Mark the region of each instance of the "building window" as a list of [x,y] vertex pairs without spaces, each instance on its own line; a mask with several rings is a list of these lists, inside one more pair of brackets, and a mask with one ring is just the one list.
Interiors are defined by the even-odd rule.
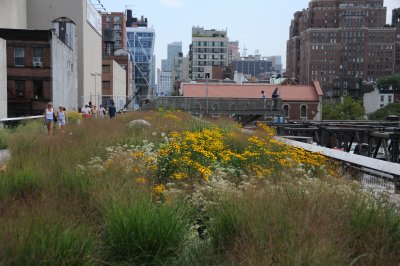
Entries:
[[23,81],[15,81],[15,86],[16,96],[19,97],[23,97],[24,95],[25,82]]
[[384,95],[381,95],[380,97],[380,101],[383,102],[384,102]]
[[43,81],[39,81],[35,80],[33,82],[33,95],[34,99],[39,99],[43,98]]
[[289,105],[285,105],[283,106],[284,116],[285,118],[289,118]]
[[102,65],[102,72],[105,73],[109,73],[110,71],[110,65]]
[[43,67],[43,48],[33,48],[33,59],[32,57],[33,63],[33,67]]
[[24,48],[14,48],[14,65],[17,66],[24,66]]
[[392,96],[390,94],[388,97],[388,103],[392,103]]
[[102,88],[105,89],[109,89],[110,87],[110,82],[108,81],[102,81]]
[[302,105],[300,108],[300,118],[307,118],[307,107],[306,105]]

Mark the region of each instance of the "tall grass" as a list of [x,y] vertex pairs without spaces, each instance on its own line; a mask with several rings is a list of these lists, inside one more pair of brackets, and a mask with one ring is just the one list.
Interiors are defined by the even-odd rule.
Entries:
[[158,205],[156,205],[148,198],[141,196],[129,204],[117,202],[113,203],[106,209],[104,239],[106,249],[110,252],[109,256],[113,261],[126,262],[132,263],[136,265],[144,264],[153,265],[163,265],[175,259],[183,247],[188,236],[190,225],[189,213],[187,207],[178,203]]
[[92,236],[80,227],[68,227],[55,223],[48,223],[38,220],[33,220],[31,224],[18,228],[14,228],[7,243],[2,243],[1,260],[3,265],[24,265],[28,266],[45,265],[92,265],[92,258],[94,242]]
[[[153,183],[145,173],[140,172],[140,176],[125,171],[137,167],[134,163],[126,168],[122,167],[108,168],[103,171],[85,171],[78,165],[86,166],[95,156],[105,161],[108,157],[105,148],[119,144],[141,145],[144,139],[156,145],[163,140],[164,133],[200,130],[214,126],[209,122],[192,118],[184,113],[164,111],[160,113],[147,113],[137,112],[120,116],[115,119],[94,119],[84,120],[79,124],[68,124],[64,134],[56,130],[51,138],[39,122],[29,123],[16,129],[10,136],[7,144],[12,156],[5,171],[0,173],[0,265],[271,265],[397,265],[400,260],[400,219],[398,206],[392,204],[385,198],[374,198],[359,187],[342,180],[326,179],[321,175],[314,179],[304,178],[304,172],[296,173],[296,169],[282,169],[273,179],[253,179],[244,176],[239,182],[232,182],[227,172],[224,181],[214,185],[205,181],[198,184],[184,183],[180,186],[165,184],[169,193],[165,198],[165,203],[152,203]],[[241,135],[236,125],[227,121],[213,121],[219,126],[234,135],[228,144],[230,149],[241,151],[247,146],[247,136]],[[133,119],[144,119],[151,123],[151,127],[133,128],[129,129],[128,124]],[[206,232],[200,236],[196,229],[199,218]],[[140,184],[135,180],[141,176],[146,182]]]

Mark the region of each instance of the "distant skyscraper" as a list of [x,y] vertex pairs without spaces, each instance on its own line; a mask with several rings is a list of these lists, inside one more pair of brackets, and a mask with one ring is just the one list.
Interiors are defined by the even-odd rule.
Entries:
[[182,53],[182,42],[174,42],[167,45],[167,59],[168,63],[167,64],[167,68],[163,70],[166,71],[172,71],[172,69],[174,64],[174,60],[177,56],[178,58],[179,53]]
[[132,11],[127,9],[127,49],[130,51],[133,62],[133,71],[134,94],[138,94],[142,100],[149,98],[154,85],[155,75],[155,66],[153,56],[154,52],[155,32],[153,28],[147,28],[147,19],[142,17],[140,20],[132,17]]
[[201,27],[192,27],[192,43],[190,46],[189,56],[190,64],[189,75],[192,80],[199,79],[203,79],[206,77],[205,73],[212,73],[212,66],[228,66],[228,42],[227,31],[205,30]]
[[232,61],[234,59],[238,59],[240,58],[239,47],[239,41],[229,41],[228,44],[229,49],[230,61]]
[[371,81],[394,73],[394,68],[396,29],[392,27],[385,27],[386,19],[386,9],[383,5],[383,0],[351,0],[347,1],[335,0],[311,0],[307,9],[295,13],[290,28],[290,38],[287,43],[287,73],[289,77],[297,80],[302,84],[311,84],[313,80],[319,80],[326,97],[339,97],[347,94],[357,97],[361,96],[361,86],[363,81]]

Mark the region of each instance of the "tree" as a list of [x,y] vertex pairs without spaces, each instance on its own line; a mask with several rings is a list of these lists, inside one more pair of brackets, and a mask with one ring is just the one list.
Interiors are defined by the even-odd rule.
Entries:
[[323,103],[323,111],[322,118],[325,120],[358,120],[363,118],[364,113],[364,109],[361,101],[353,99],[352,97],[346,96],[348,97],[343,97],[342,102],[337,104],[326,102]]
[[371,120],[385,120],[387,116],[392,115],[400,116],[400,103],[391,103],[380,109],[368,115],[368,118]]
[[392,85],[392,89],[395,90],[400,90],[400,75],[389,75],[391,76],[386,76],[379,79],[377,83],[378,88],[389,89]]

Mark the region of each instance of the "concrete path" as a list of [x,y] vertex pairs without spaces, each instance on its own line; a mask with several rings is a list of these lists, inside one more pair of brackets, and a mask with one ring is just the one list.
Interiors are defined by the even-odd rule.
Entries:
[[11,157],[11,155],[9,150],[5,149],[6,150],[0,150],[0,165]]

